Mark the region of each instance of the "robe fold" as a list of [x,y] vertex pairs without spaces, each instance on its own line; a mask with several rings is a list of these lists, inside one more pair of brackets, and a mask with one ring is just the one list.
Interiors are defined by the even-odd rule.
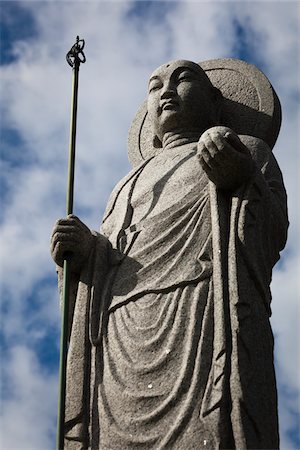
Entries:
[[[232,193],[219,191],[200,169],[194,143],[164,152],[146,161],[134,170],[116,186],[109,201],[100,234],[94,233],[95,244],[87,265],[79,276],[74,275],[71,304],[70,344],[68,360],[65,449],[161,449],[166,448],[233,449],[279,449],[276,387],[273,359],[273,337],[269,322],[271,297],[270,292],[271,272],[285,243],[287,228],[286,196],[280,171],[270,150],[262,140],[242,135],[241,140],[247,145],[256,164],[256,171],[249,180]],[[159,167],[154,176],[150,177],[154,167]]]

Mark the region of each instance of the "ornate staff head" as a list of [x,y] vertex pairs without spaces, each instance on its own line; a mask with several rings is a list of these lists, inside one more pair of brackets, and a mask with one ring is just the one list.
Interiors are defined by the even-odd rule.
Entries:
[[84,39],[79,39],[79,36],[76,37],[76,41],[75,43],[67,54],[66,59],[69,65],[73,68],[80,65],[80,63],[85,63],[86,59],[85,55],[83,51],[85,44],[85,43]]

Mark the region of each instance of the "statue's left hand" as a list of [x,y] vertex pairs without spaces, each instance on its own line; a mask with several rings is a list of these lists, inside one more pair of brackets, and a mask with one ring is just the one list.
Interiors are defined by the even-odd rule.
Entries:
[[247,147],[241,141],[236,133],[227,127],[216,126],[204,132],[200,138],[198,144],[198,149],[199,161],[203,169],[206,173],[208,177],[218,188],[228,190],[234,190],[249,179],[254,172],[255,164]]

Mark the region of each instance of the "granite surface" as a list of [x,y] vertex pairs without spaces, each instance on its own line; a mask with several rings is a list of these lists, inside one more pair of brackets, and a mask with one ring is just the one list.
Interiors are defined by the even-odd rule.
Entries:
[[51,254],[56,263],[61,289],[63,254],[72,251],[72,287],[70,297],[70,342],[68,356],[65,439],[65,449],[103,449],[118,450],[141,449],[279,449],[276,385],[273,356],[273,337],[269,322],[271,296],[269,287],[273,268],[285,244],[288,226],[285,191],[280,170],[271,151],[279,131],[281,118],[278,98],[266,77],[255,67],[238,60],[214,60],[198,64],[181,60],[165,64],[154,71],[149,80],[148,98],[138,111],[129,134],[129,156],[134,168],[115,188],[111,194],[99,233],[92,231],[74,215],[56,221],[51,240]]

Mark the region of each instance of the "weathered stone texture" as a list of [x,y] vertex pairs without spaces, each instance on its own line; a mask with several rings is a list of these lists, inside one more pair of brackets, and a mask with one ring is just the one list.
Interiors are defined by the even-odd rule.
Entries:
[[129,157],[134,167],[112,192],[99,233],[91,232],[75,217],[58,221],[53,232],[52,256],[61,265],[62,253],[70,248],[74,253],[66,418],[66,450],[86,448],[119,450],[140,449],[279,449],[276,386],[273,359],[273,337],[269,322],[271,297],[269,288],[272,270],[285,243],[287,229],[286,196],[280,171],[270,148],[274,145],[280,126],[280,104],[267,78],[256,68],[238,60],[226,59],[197,64],[186,61],[174,61],[158,68],[150,78],[148,101],[143,104],[133,122],[129,136]]

